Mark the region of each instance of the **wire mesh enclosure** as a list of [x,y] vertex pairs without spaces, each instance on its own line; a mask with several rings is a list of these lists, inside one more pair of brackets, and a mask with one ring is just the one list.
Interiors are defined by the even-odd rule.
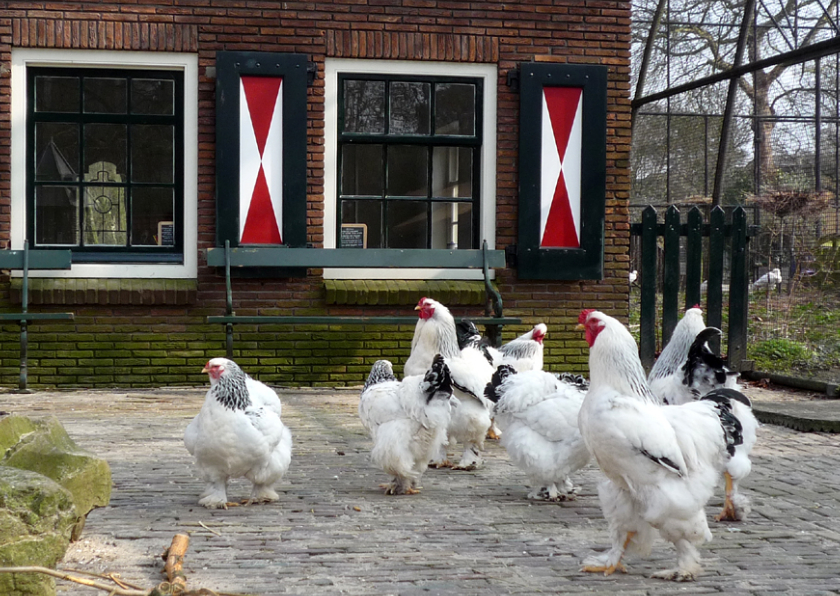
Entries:
[[[710,0],[635,0],[633,6],[633,129],[631,202],[635,210],[631,221],[640,222],[639,212],[645,205],[721,207],[745,206],[760,231],[751,241],[748,274],[750,278],[748,356],[757,370],[769,370],[832,382],[840,380],[840,156],[840,3],[805,0],[797,2],[743,0],[733,3]],[[631,254],[631,269],[638,269],[638,254]]]

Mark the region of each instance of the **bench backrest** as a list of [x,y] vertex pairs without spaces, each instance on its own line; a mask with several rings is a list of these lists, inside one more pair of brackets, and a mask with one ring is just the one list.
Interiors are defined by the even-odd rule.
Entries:
[[[485,251],[478,249],[357,249],[350,248],[336,249],[273,247],[238,247],[230,249],[230,267],[270,267],[347,268],[351,267],[366,268],[448,268],[459,269],[470,268],[479,269],[484,266]],[[207,262],[209,266],[225,267],[225,248],[208,248],[207,253]],[[487,267],[492,268],[503,268],[505,264],[505,254],[503,250],[487,250]]]
[[[71,250],[40,250],[28,250],[28,269],[71,269]],[[22,270],[24,267],[24,255],[26,251],[22,250],[0,250],[0,269],[11,269]]]

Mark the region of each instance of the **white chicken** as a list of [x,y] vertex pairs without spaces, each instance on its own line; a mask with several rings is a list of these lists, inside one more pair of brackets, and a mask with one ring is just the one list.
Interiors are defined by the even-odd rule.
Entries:
[[421,374],[421,367],[430,365],[432,356],[442,354],[451,376],[454,396],[457,400],[457,406],[453,410],[449,424],[448,435],[449,444],[460,443],[464,445],[464,451],[458,463],[453,466],[446,456],[446,447],[442,446],[430,464],[435,468],[448,467],[461,470],[475,470],[483,464],[482,453],[487,432],[491,424],[490,411],[494,405],[484,396],[484,390],[495,369],[481,349],[471,344],[466,346],[463,350],[459,348],[455,321],[447,307],[432,299],[423,297],[414,310],[419,310],[419,320],[415,329],[410,356],[405,365],[405,375]]
[[517,373],[511,365],[500,365],[486,389],[486,396],[495,403],[495,418],[502,430],[501,444],[507,451],[513,462],[528,476],[532,489],[527,498],[559,501],[574,498],[575,487],[569,476],[585,466],[591,459],[578,427],[578,414],[586,392],[587,382],[574,380],[569,377],[560,378],[550,373],[537,370]]
[[457,339],[460,348],[471,346],[481,349],[485,356],[495,368],[503,364],[512,365],[517,373],[532,370],[542,370],[544,349],[543,342],[547,334],[547,326],[542,323],[536,325],[526,333],[497,348],[488,345],[472,322],[463,318],[456,326]]
[[221,358],[209,360],[202,372],[208,373],[211,385],[200,411],[187,426],[184,437],[185,447],[195,458],[198,470],[208,485],[197,502],[208,508],[227,508],[227,484],[230,479],[244,477],[254,484],[248,502],[255,503],[276,501],[279,497],[273,487],[287,471],[291,461],[292,441],[291,433],[280,419],[281,403],[275,392],[265,385],[247,376],[235,362]]
[[384,485],[387,495],[414,494],[419,493],[419,482],[431,458],[445,441],[450,417],[450,402],[452,391],[450,374],[442,356],[437,355],[425,375],[407,376],[400,383],[394,376],[391,363],[386,360],[376,361],[360,396],[359,416],[374,442],[370,457],[373,463],[393,477],[390,484]]
[[774,268],[760,277],[750,285],[750,289],[753,290],[765,288],[769,291],[775,289],[782,281],[782,276],[780,268]]
[[440,354],[446,358],[456,357],[460,355],[454,319],[448,309],[440,303],[432,299],[422,297],[415,308],[418,312],[419,318],[416,324],[409,357],[404,366],[404,375],[409,376],[423,374],[428,370],[436,354]]
[[[719,329],[705,326],[701,310],[696,307],[686,311],[685,315],[676,326],[671,339],[652,369],[648,379],[651,391],[661,404],[679,405],[696,400],[716,389],[723,388],[739,389],[737,381],[739,374],[729,370],[722,359],[712,352],[708,345],[708,341],[721,333]],[[750,453],[756,440],[756,435],[759,424],[749,407],[737,402],[733,406],[733,411],[742,424],[742,443],[736,447],[734,456],[728,461],[724,474],[725,484],[725,496],[723,509],[716,517],[716,521],[743,521],[751,511],[748,497],[739,491],[739,484],[751,471]]]
[[677,567],[653,573],[653,577],[681,581],[693,581],[701,571],[700,557],[695,545],[712,539],[704,509],[736,445],[742,442],[740,422],[733,413],[733,402],[741,402],[749,407],[749,400],[739,392],[726,388],[713,391],[699,400],[678,406],[661,406],[649,390],[633,336],[619,321],[598,311],[584,310],[579,319],[589,345],[590,387],[580,411],[579,424],[582,436],[606,478],[599,488],[601,506],[610,527],[612,547],[606,553],[586,558],[582,570],[609,574],[624,569],[621,560],[627,549],[648,553],[657,532],[674,545],[678,554]]

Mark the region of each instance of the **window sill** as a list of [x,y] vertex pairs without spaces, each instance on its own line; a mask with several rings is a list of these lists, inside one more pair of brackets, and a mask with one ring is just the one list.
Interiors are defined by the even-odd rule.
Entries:
[[448,305],[483,305],[486,299],[484,281],[441,280],[437,281],[409,280],[342,280],[330,279],[323,282],[326,292],[326,304],[331,305],[414,305],[424,296],[430,297]]
[[[184,305],[196,303],[197,280],[171,279],[109,279],[87,278],[29,278],[29,304],[87,304],[110,305]],[[22,278],[12,278],[11,283],[11,301],[16,304],[21,304]]]

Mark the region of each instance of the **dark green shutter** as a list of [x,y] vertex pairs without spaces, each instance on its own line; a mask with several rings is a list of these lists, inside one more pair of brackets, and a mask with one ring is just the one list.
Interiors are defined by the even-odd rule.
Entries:
[[[517,257],[518,275],[520,279],[601,279],[603,275],[604,229],[606,180],[606,110],[607,67],[538,63],[524,63],[520,65],[519,230]],[[580,220],[577,246],[549,247],[541,246],[543,235],[541,220],[542,176],[545,160],[552,156],[543,156],[543,136],[544,90],[551,87],[580,89],[582,94],[582,123],[580,141]]]
[[217,244],[222,247],[227,239],[232,247],[240,244],[239,197],[240,156],[240,80],[242,76],[281,77],[283,81],[281,89],[282,97],[282,169],[283,209],[281,237],[283,245],[301,247],[306,245],[306,121],[307,59],[306,55],[256,52],[233,52],[219,51],[216,57],[216,204],[217,208],[216,227]]

